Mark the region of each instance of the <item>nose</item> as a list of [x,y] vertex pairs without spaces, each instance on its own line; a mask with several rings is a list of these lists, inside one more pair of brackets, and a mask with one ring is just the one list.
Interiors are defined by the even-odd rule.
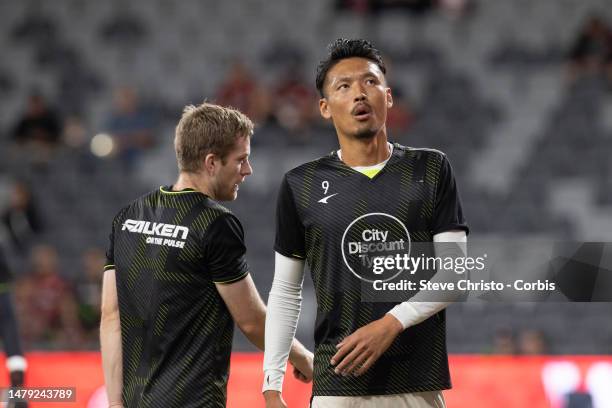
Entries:
[[249,160],[247,159],[244,163],[242,167],[242,175],[244,176],[248,176],[253,174],[253,170]]
[[366,94],[364,88],[361,84],[357,84],[355,88],[356,89],[356,93],[354,97],[354,102],[361,102],[366,100],[367,99]]

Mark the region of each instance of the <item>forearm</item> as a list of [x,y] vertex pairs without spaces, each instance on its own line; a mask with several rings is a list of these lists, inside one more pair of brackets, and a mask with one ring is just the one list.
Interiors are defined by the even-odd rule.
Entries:
[[100,337],[103,369],[104,373],[106,388],[109,404],[121,403],[122,399],[122,356],[121,333],[119,317],[103,317],[100,326]]
[[304,354],[305,349],[298,341],[294,341],[295,334],[301,308],[301,297],[303,273],[303,262],[289,259],[277,253],[275,276],[268,300],[268,306],[266,320],[266,332],[264,360],[264,391],[270,390],[281,391],[282,383],[288,358],[294,359]]
[[[443,295],[438,293],[435,297],[437,301],[431,301],[432,297],[432,293],[419,292],[411,299],[397,305],[387,313],[396,318],[402,325],[404,329],[420,323],[439,312],[455,301],[459,300],[465,293],[463,291],[455,290]],[[465,257],[467,253],[467,238],[465,232],[461,231],[452,231],[434,235],[434,240],[435,256],[442,258],[450,258]],[[431,279],[431,282],[453,282],[458,279],[458,275],[450,271],[438,271],[435,276]]]
[[247,339],[260,350],[264,351],[265,341],[265,328],[266,310],[265,306],[260,299],[258,303],[253,306],[255,310],[254,311],[255,319],[247,325],[239,326],[239,327]]

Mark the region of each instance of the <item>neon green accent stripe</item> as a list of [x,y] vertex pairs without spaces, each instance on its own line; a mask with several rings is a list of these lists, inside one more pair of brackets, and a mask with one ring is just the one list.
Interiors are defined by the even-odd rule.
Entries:
[[199,192],[193,189],[186,189],[179,191],[170,191],[164,190],[163,186],[160,186],[160,191],[165,194],[182,194]]
[[371,178],[375,177],[380,171],[382,169],[370,169],[361,171],[359,171],[363,174]]
[[293,257],[301,259],[303,259],[306,257],[293,253],[295,254],[290,255]]
[[219,284],[226,284],[234,282],[242,279],[248,275],[249,273],[250,272],[246,272],[246,273],[236,278],[230,280],[224,281],[213,281],[214,283]]
[[109,265],[105,265],[104,267],[104,271],[108,270],[116,268],[115,267],[115,265],[111,265],[113,264]]

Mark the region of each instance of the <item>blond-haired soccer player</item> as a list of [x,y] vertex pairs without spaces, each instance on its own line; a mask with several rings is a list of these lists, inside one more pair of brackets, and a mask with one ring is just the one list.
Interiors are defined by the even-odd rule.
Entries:
[[[261,349],[264,344],[265,307],[252,281],[245,258],[244,233],[239,220],[217,201],[236,200],[239,187],[252,172],[249,160],[253,124],[246,116],[236,110],[207,103],[185,108],[175,133],[175,148],[179,171],[178,179],[173,185],[161,187],[137,199],[119,211],[113,222],[104,275],[101,335],[103,366],[110,407],[225,407],[234,321],[252,343]],[[312,355],[299,343],[294,341],[290,358],[296,369],[296,376],[306,381],[312,377]]]

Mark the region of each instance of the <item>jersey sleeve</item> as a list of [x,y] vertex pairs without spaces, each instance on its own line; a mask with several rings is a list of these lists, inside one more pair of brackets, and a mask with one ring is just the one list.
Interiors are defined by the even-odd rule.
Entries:
[[284,176],[278,195],[276,213],[276,234],[274,250],[284,256],[301,259],[305,259],[305,229],[299,217],[291,188],[286,175]]
[[122,219],[127,208],[123,208],[114,218],[111,226],[111,230],[109,236],[109,241],[106,252],[106,259],[104,269],[105,270],[115,269],[114,244],[115,236],[115,229],[122,224]]
[[109,241],[106,253],[106,261],[104,267],[104,271],[108,270],[113,269],[115,268],[114,259],[114,224],[109,235]]
[[436,188],[436,195],[433,220],[432,225],[432,231],[433,235],[443,232],[454,230],[462,230],[469,234],[469,228],[463,213],[462,205],[451,165],[446,156],[447,155],[443,155],[438,184]]
[[218,283],[230,283],[238,281],[242,279],[248,275],[248,265],[245,258],[246,251],[246,247],[244,243],[244,231],[238,219],[230,213],[226,213],[219,216],[207,229],[204,239],[204,258],[207,268],[211,273],[213,282]]

